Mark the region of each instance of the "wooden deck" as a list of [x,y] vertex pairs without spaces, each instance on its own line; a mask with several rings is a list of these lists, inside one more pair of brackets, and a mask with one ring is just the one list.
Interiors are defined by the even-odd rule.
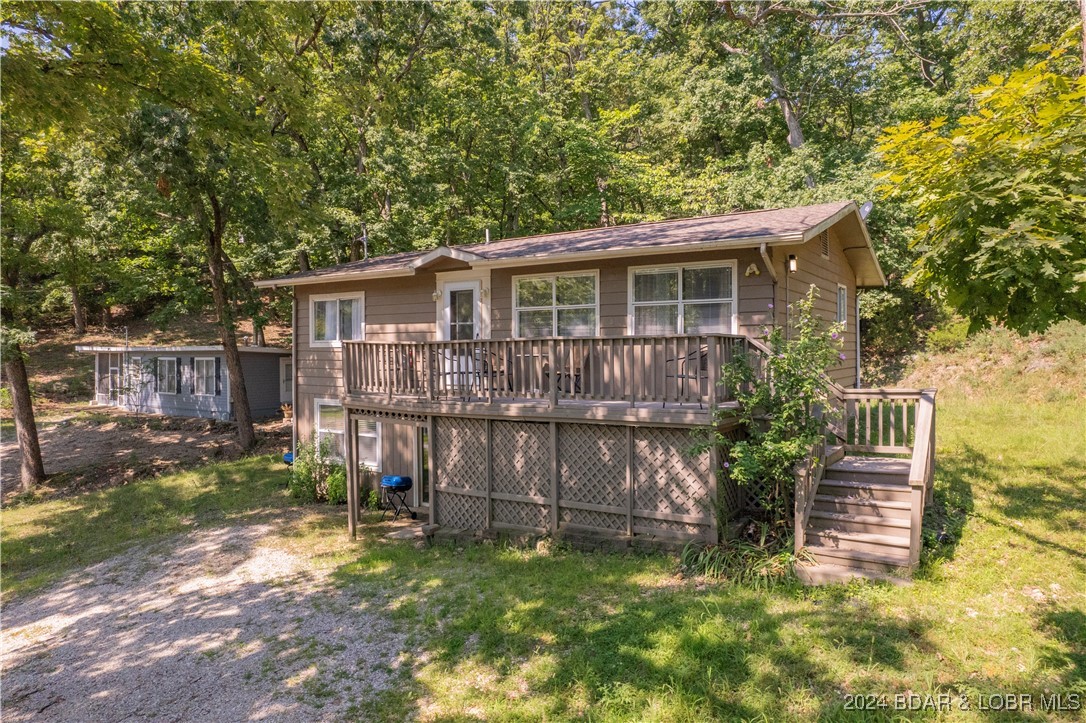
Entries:
[[458,415],[486,417],[530,417],[544,419],[695,426],[709,422],[713,409],[735,406],[734,395],[720,381],[721,365],[753,350],[747,337],[725,335],[694,335],[655,337],[508,339],[438,342],[344,342],[345,406],[364,409],[389,408],[415,414]]

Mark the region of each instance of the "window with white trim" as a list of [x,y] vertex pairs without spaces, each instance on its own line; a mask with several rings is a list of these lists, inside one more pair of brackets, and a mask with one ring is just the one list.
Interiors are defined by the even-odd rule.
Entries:
[[[327,443],[330,456],[340,460],[345,459],[346,452],[344,444],[347,415],[340,404],[329,400],[316,400],[316,418],[315,435],[318,449]],[[379,425],[374,420],[358,420],[358,442],[359,464],[375,469],[379,469],[380,459],[380,446]]]
[[215,358],[194,358],[194,393],[199,396],[214,396],[216,393],[216,383],[215,362]]
[[576,273],[515,278],[514,283],[514,336],[522,338],[557,337],[583,337],[596,335],[598,327],[598,275],[594,272]]
[[376,470],[380,468],[380,448],[379,425],[375,420],[362,419],[358,421],[358,453],[359,465]]
[[316,346],[334,346],[345,340],[363,339],[364,295],[358,294],[349,296],[323,295],[311,297],[310,306],[311,331],[310,338],[311,343]]
[[157,361],[156,378],[156,392],[159,394],[176,394],[178,386],[178,370],[176,358],[159,358]]
[[846,286],[838,284],[837,293],[837,306],[836,321],[839,323],[847,324],[848,310],[848,294]]
[[631,270],[631,311],[632,333],[637,335],[732,333],[735,304],[734,281],[734,265],[693,265],[678,267]]

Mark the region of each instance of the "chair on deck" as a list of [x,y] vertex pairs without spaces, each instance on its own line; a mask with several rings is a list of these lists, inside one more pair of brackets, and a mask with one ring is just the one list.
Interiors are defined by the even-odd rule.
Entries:
[[[680,380],[681,390],[685,392],[688,388],[688,384],[693,381],[696,386],[699,409],[703,409],[703,397],[700,391],[702,379],[708,381],[708,346],[701,346],[700,348],[684,355],[665,360],[665,380],[670,379]],[[666,400],[663,405],[666,409]]]

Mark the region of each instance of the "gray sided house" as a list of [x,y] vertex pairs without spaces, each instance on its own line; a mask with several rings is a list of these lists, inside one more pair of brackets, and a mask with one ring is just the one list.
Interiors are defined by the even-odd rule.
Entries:
[[[718,449],[692,455],[692,433],[737,402],[720,380],[720,365],[739,354],[763,359],[762,328],[789,324],[789,307],[813,285],[819,288],[818,312],[844,326],[844,359],[826,373],[847,417],[839,430],[855,451],[911,451],[919,391],[859,390],[858,291],[886,284],[858,206],[845,202],[581,230],[389,255],[257,282],[257,287],[293,289],[295,440],[325,439],[348,464],[349,525],[353,533],[363,469],[414,477],[413,508],[443,528],[610,536],[629,542],[716,539],[715,503],[728,515],[740,514],[744,495],[722,472]],[[877,564],[909,564],[911,528],[898,526],[859,545]],[[870,401],[883,399],[902,415],[897,435],[874,437]],[[806,501],[833,493],[819,488],[818,471],[804,496],[801,532],[817,514]],[[836,525],[834,514],[864,509],[843,503],[820,518]],[[824,548],[831,555],[841,541],[823,536]],[[910,514],[897,500],[893,514]],[[807,544],[823,534],[812,528]]]
[[[94,354],[94,397],[91,404],[114,406],[137,412],[225,420],[233,420],[228,369],[222,345],[212,346],[76,346],[77,351]],[[292,402],[291,350],[263,347],[239,347],[252,415],[258,419],[278,415],[282,403]]]

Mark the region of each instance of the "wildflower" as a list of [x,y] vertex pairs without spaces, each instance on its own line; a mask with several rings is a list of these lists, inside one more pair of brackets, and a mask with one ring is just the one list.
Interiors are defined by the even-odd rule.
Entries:
[[833,332],[832,334],[831,332],[831,339],[835,340],[838,339],[839,335],[837,332]]
[[723,468],[727,469],[730,468],[730,463],[726,461],[723,464]]
[[774,309],[774,305],[773,303],[769,303],[768,306],[769,309]]
[[846,360],[847,357],[846,356],[844,353],[840,353],[838,356],[841,361]]

